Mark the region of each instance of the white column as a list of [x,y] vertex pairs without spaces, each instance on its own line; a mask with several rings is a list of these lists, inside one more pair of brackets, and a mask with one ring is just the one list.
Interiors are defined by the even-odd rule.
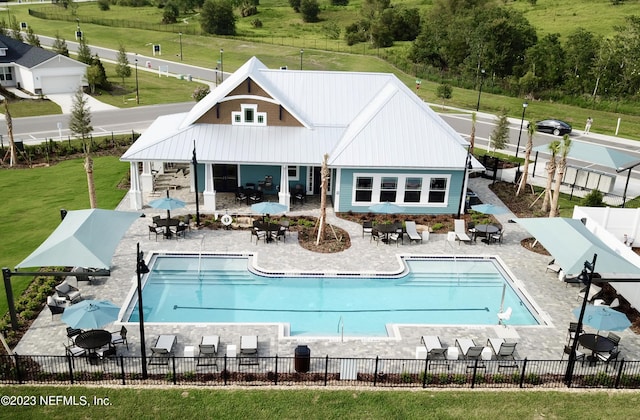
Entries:
[[140,179],[138,171],[138,162],[130,162],[130,187],[129,194],[130,208],[134,210],[142,210],[142,192],[140,188]]
[[141,185],[141,190],[145,192],[152,192],[154,189],[151,162],[143,162],[143,168],[142,173],[140,177]]
[[205,169],[204,184],[205,186],[203,194],[204,201],[203,206],[203,210],[213,212],[216,210],[216,193],[214,189],[213,178],[213,164],[206,163],[204,165]]
[[290,209],[290,198],[291,196],[289,188],[288,169],[288,165],[281,165],[280,189],[278,194],[279,196],[279,203],[287,207],[287,213]]

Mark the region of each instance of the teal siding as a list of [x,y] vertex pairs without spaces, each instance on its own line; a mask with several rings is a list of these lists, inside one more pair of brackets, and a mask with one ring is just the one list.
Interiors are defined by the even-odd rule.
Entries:
[[[243,187],[248,183],[254,183],[257,187],[259,182],[264,181],[266,175],[272,176],[273,184],[273,189],[270,191],[266,191],[266,193],[277,193],[276,186],[279,186],[281,182],[281,166],[269,165],[240,165],[240,171],[238,175]],[[306,174],[307,172],[307,166],[299,167],[299,180],[295,181],[289,181],[289,188],[291,192],[297,184],[305,185]]]
[[[450,176],[448,188],[448,202],[443,206],[415,205],[417,206],[405,205],[401,202],[395,203],[406,208],[406,214],[456,214],[459,208],[462,191],[464,172],[463,170],[427,170],[423,171],[407,170],[395,170],[393,171],[361,168],[359,169],[341,169],[340,186],[339,207],[342,212],[352,211],[358,213],[365,213],[369,212],[368,205],[356,206],[352,205],[353,197],[353,185],[355,181],[354,173],[381,174],[390,176],[411,174],[419,176],[424,175],[435,175]],[[423,184],[423,193],[425,193],[426,186]]]

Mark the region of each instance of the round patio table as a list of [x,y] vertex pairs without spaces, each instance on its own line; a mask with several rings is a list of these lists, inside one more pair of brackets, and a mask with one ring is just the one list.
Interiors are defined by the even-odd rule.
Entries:
[[595,353],[604,353],[611,352],[615,347],[615,343],[606,337],[604,336],[588,333],[590,334],[581,334],[579,337],[579,343],[584,347],[591,350]]
[[77,335],[75,339],[75,344],[79,347],[90,350],[94,350],[102,347],[110,343],[112,338],[110,332],[105,330],[88,330]]
[[473,238],[475,242],[478,235],[479,234],[485,238],[488,244],[488,238],[492,235],[496,233],[498,233],[499,230],[497,226],[490,224],[478,224],[480,225],[475,225],[475,230]]

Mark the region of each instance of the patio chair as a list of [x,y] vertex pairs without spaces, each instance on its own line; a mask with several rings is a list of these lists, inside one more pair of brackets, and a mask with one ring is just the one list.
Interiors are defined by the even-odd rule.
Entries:
[[68,344],[70,345],[64,344],[66,356],[67,355],[73,357],[75,357],[82,356],[86,354],[86,350],[73,344]]
[[559,273],[562,268],[556,262],[555,264],[555,259],[552,259],[547,266],[545,271],[551,271],[557,273]]
[[[94,278],[95,277],[88,274],[75,274],[76,282],[85,281],[91,284],[91,283]],[[71,271],[71,272],[78,273],[89,273],[92,271],[88,269],[83,267],[73,267]]]
[[249,193],[249,202],[252,204],[258,203],[263,201],[263,192],[259,190],[254,190]]
[[373,229],[371,235],[370,243],[371,241],[375,241],[377,246],[378,245],[383,241],[383,236],[384,236],[381,232],[376,229]]
[[607,338],[615,344],[614,350],[617,350],[621,339],[621,337],[614,333],[610,332],[609,333],[607,337]]
[[286,228],[285,229],[282,225],[278,230],[272,233],[274,241],[275,240],[281,240],[284,242],[285,242],[285,238]]
[[585,332],[583,328],[577,335],[578,323],[576,322],[570,322],[570,325],[568,329],[567,340],[567,344],[570,345],[573,339],[574,341],[576,337],[576,336]]
[[[587,301],[590,302],[602,291],[602,287],[592,284],[591,285],[589,289],[589,293],[587,297]],[[583,288],[578,294],[578,296],[577,300],[582,300],[585,298],[585,294],[586,288]]]
[[244,335],[246,336],[241,336],[240,345],[239,364],[242,365],[254,364],[258,364],[258,335]]
[[[483,346],[478,346],[473,340],[469,339],[456,339],[456,345],[459,349],[463,357],[463,359],[468,360],[479,361],[482,357],[482,353],[485,347]],[[484,367],[486,366],[478,364],[478,367]],[[469,365],[468,368],[474,367],[474,365]]]
[[515,358],[514,356],[515,350],[517,343],[506,342],[503,338],[490,338],[487,342],[492,349],[495,355],[497,361],[510,361],[514,362],[509,364],[499,363],[498,368],[505,367],[519,367],[515,363]]
[[66,327],[67,337],[70,343],[74,343],[75,339],[76,336],[83,332],[81,329],[74,328],[70,327]]
[[504,232],[504,229],[500,229],[497,233],[491,235],[489,239],[491,243],[492,242],[501,244]]
[[219,347],[219,336],[215,335],[205,336],[201,337],[201,342],[199,346],[199,355],[197,363],[198,366],[215,366],[217,369],[217,354]]
[[465,220],[461,219],[455,219],[454,222],[454,231],[456,235],[456,239],[457,239],[459,243],[463,242],[467,243],[471,243],[471,239],[466,232]]
[[52,296],[48,296],[47,299],[47,305],[50,310],[52,315],[52,320],[55,314],[62,314],[67,306],[66,307],[66,302],[61,302],[57,300]]
[[296,184],[295,188],[294,186],[293,197],[295,202],[299,202],[301,205],[305,203],[304,202],[306,195],[304,190],[304,186],[301,184]]
[[151,347],[152,355],[149,361],[149,365],[167,365],[170,357],[173,352],[173,348],[178,338],[174,335],[160,335],[157,340],[155,345]]
[[151,225],[149,225],[149,239],[151,239],[151,235],[154,234],[155,234],[155,238],[157,242],[157,239],[158,235],[161,235],[161,237],[164,233],[164,228]]
[[371,221],[364,221],[362,225],[362,235],[364,239],[365,234],[367,234],[371,235],[373,230],[373,222]]
[[179,224],[181,225],[176,226],[175,231],[173,228],[171,231],[174,236],[178,239],[181,237],[184,239],[186,234],[187,229],[188,231],[188,226],[184,224]]
[[405,224],[405,228],[411,244],[412,241],[420,241],[422,244],[422,236],[417,232],[416,223],[413,221],[406,221]]
[[235,198],[236,202],[243,202],[246,204],[248,204],[248,196],[244,188],[239,187],[235,194]]
[[152,220],[153,225],[157,225],[158,222],[161,218],[161,216],[154,216],[153,215]]
[[393,232],[394,233],[389,233],[387,236],[387,243],[390,244],[391,242],[395,242],[397,247],[399,244],[399,240],[400,242],[402,238],[401,233]]
[[441,341],[438,336],[421,336],[421,342],[427,351],[427,355],[429,359],[439,359],[437,358],[445,359],[446,355],[447,347],[443,346]]
[[606,370],[608,370],[609,364],[613,362],[613,367],[615,368],[617,364],[617,360],[620,354],[619,350],[615,349],[609,353],[596,353],[597,358],[602,361],[605,362],[606,366]]
[[57,291],[58,296],[63,297],[71,303],[75,303],[82,300],[81,294],[78,288],[70,285],[66,280],[61,283],[55,287],[56,293]]
[[[581,360],[583,366],[586,358],[586,354],[576,349],[575,354],[575,360]],[[567,356],[571,354],[571,346],[565,345],[564,347],[563,354],[561,358],[562,361],[564,357],[566,354]]]
[[251,236],[250,241],[253,242],[254,237],[255,239],[257,244],[259,240],[261,240],[265,241],[266,239],[267,232],[263,230],[259,230],[259,229],[255,227],[251,229]]
[[111,343],[112,345],[121,344],[125,344],[128,351],[127,331],[126,327],[122,326],[120,330],[120,331],[111,333]]

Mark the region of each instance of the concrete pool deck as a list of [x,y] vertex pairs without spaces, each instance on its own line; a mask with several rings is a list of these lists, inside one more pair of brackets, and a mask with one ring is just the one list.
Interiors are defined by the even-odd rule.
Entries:
[[[398,328],[400,338],[349,338],[348,318],[344,320],[344,341],[339,336],[328,338],[292,337],[279,338],[278,327],[271,325],[208,325],[198,324],[156,325],[145,323],[146,347],[150,348],[160,334],[176,334],[178,339],[175,351],[176,356],[184,355],[184,346],[197,346],[202,335],[220,335],[220,355],[230,345],[238,345],[241,335],[259,335],[259,356],[293,356],[295,347],[302,343],[308,345],[312,356],[351,357],[415,358],[421,335],[439,335],[445,346],[454,346],[456,338],[470,338],[484,344],[488,338],[503,337],[517,342],[516,353],[519,358],[559,360],[566,344],[568,323],[575,320],[570,311],[582,303],[578,298],[579,287],[560,282],[554,272],[546,272],[546,267],[551,258],[530,251],[520,246],[520,240],[531,236],[517,224],[507,222],[514,214],[497,215],[505,230],[502,245],[487,245],[479,241],[473,245],[446,241],[446,234],[431,234],[429,240],[419,244],[378,246],[367,237],[363,238],[361,225],[337,218],[331,209],[327,210],[328,222],[346,230],[351,235],[351,248],[339,254],[320,254],[303,249],[298,245],[296,232],[292,232],[285,242],[275,244],[251,243],[249,231],[199,229],[187,233],[186,239],[166,240],[149,235],[148,226],[153,215],[164,215],[164,211],[145,209],[146,217],[136,220],[121,242],[114,255],[111,276],[97,279],[93,284],[80,283],[79,287],[84,299],[107,299],[119,306],[123,305],[135,282],[135,255],[137,242],[146,255],[157,252],[255,253],[255,263],[263,270],[308,272],[329,271],[397,272],[401,267],[397,254],[444,255],[498,255],[551,322],[545,326],[507,326],[487,326],[406,326]],[[16,353],[24,355],[63,355],[67,328],[58,315],[54,316],[45,308],[15,349]],[[640,337],[627,329],[619,334],[622,338],[620,344],[622,358],[636,360],[640,354]],[[484,203],[500,204],[499,199],[488,189],[489,181],[481,178],[471,178],[469,186]],[[129,347],[119,346],[119,354],[136,356],[140,354],[139,325],[130,323],[127,327]],[[179,188],[172,196],[187,201],[187,208],[171,213],[175,215],[195,213],[194,194]],[[319,209],[304,206],[293,208],[289,215],[319,215]],[[104,328],[111,331],[118,331],[121,325],[111,325]],[[128,204],[125,198],[119,209],[128,210]],[[338,330],[338,317],[336,317],[336,334]]]

